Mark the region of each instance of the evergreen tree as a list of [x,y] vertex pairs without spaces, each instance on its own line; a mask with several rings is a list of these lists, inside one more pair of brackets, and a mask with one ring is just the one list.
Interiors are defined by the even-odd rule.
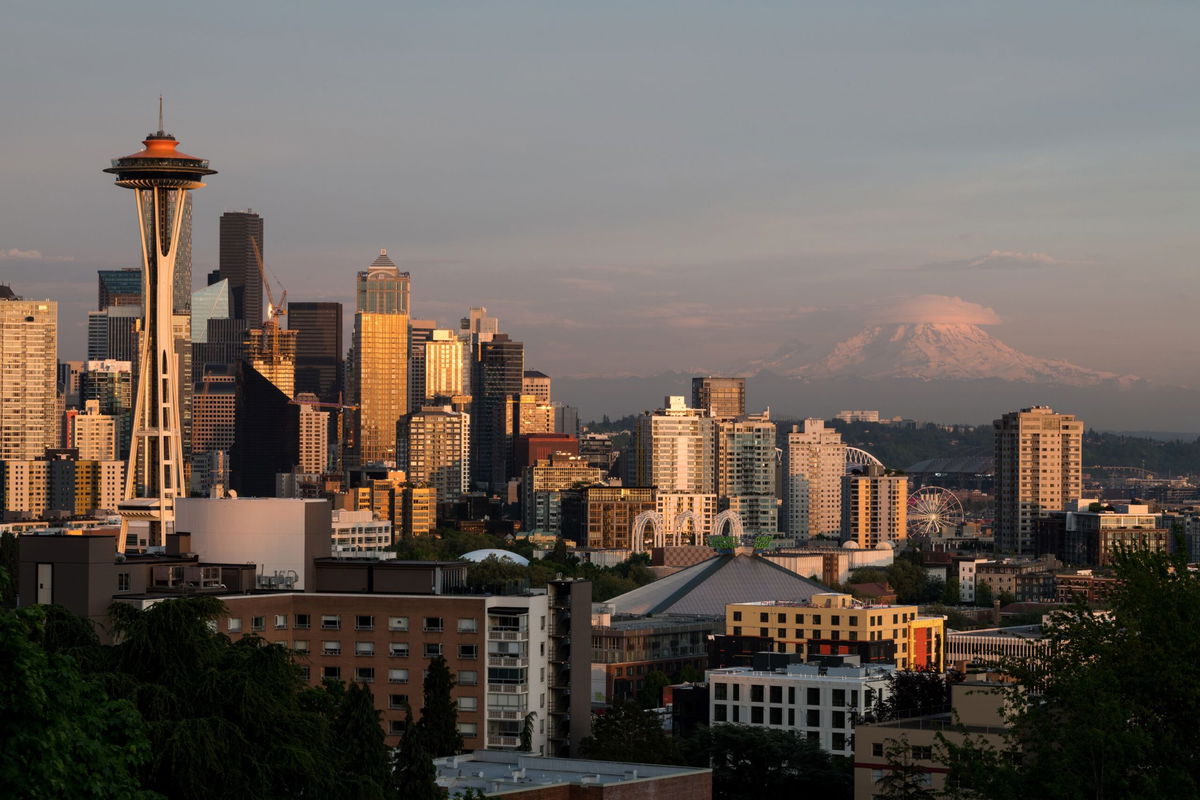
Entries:
[[656,716],[642,709],[636,703],[627,702],[613,706],[606,714],[593,716],[592,734],[581,742],[580,753],[583,758],[655,764],[679,764],[679,757],[673,741],[665,731]]
[[853,778],[850,766],[844,759],[834,759],[817,744],[796,731],[732,724],[718,724],[708,728],[702,727],[680,744],[687,763],[698,767],[710,767],[713,771],[713,797],[719,800],[758,800],[769,797],[803,797],[848,798],[851,793]]
[[421,743],[434,758],[453,755],[463,750],[463,740],[457,729],[457,706],[450,693],[455,683],[444,657],[438,656],[430,662],[424,682],[424,701],[418,726]]
[[665,673],[656,669],[649,672],[645,677],[642,688],[638,691],[638,700],[642,708],[648,709],[659,708],[662,704],[662,692],[665,687],[671,685],[671,680]]
[[425,734],[419,725],[407,724],[395,753],[394,768],[394,783],[397,797],[401,800],[444,800],[445,794],[436,782],[436,768],[433,762],[433,757],[426,745]]

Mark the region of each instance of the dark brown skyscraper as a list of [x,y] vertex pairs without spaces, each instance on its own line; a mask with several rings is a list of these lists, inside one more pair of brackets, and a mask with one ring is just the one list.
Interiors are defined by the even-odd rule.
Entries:
[[733,418],[745,416],[745,378],[707,376],[709,377],[693,377],[692,382],[692,407],[704,410],[714,417]]
[[259,253],[263,254],[263,218],[252,210],[225,213],[220,217],[220,248],[219,271],[221,278],[228,279],[233,301],[232,318],[246,320],[251,328],[260,326],[263,319],[263,286],[252,242],[257,242]]
[[297,331],[295,371],[295,390],[297,394],[308,393],[315,394],[322,402],[338,402],[343,390],[342,370],[343,344],[342,304],[334,302],[289,302],[288,307],[288,329]]
[[508,415],[508,397],[521,394],[524,369],[523,343],[511,340],[508,335],[497,333],[488,341],[481,341],[475,359],[472,382],[473,393],[471,470],[473,483],[487,486],[490,491],[500,491],[507,481],[513,445],[514,422]]

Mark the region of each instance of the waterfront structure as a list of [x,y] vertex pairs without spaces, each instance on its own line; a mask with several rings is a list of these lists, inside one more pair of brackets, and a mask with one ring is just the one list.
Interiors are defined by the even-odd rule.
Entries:
[[398,423],[397,438],[399,453],[398,463],[413,483],[430,486],[436,490],[437,502],[452,501],[469,490],[470,466],[470,415],[447,406],[424,406],[420,410],[402,417]]
[[862,548],[873,548],[883,542],[892,543],[907,539],[907,519],[908,485],[906,476],[888,475],[883,467],[873,464],[864,466],[859,472],[843,476],[842,482],[842,525],[841,534],[843,541],[852,541]]
[[287,311],[288,329],[296,332],[295,353],[295,393],[313,393],[322,403],[340,403],[343,399],[343,308],[340,302],[305,302],[289,301]]
[[[138,545],[164,545],[166,536],[173,528],[175,498],[186,492],[184,481],[181,374],[176,344],[175,305],[176,263],[181,253],[181,231],[190,211],[188,192],[203,186],[203,178],[214,173],[207,161],[178,152],[176,139],[162,130],[161,109],[159,130],[145,138],[142,151],[114,160],[106,172],[116,175],[116,185],[134,190],[142,246],[143,314],[138,380],[129,462],[126,472],[125,502],[121,504],[123,534],[118,541],[123,553],[130,521],[139,523]],[[190,284],[185,299],[190,303]]]
[[755,654],[753,666],[737,666],[707,671],[706,680],[710,686],[710,720],[712,724],[729,723],[796,732],[819,745],[825,751],[836,756],[852,756],[854,731],[857,720],[872,710],[877,701],[890,697],[891,679],[897,669],[891,664],[863,664],[857,656],[825,656],[802,663],[772,663],[786,661],[767,653]]
[[59,419],[57,413],[57,303],[49,300],[26,300],[18,298],[8,286],[0,286],[0,460],[30,460],[43,457],[46,449],[55,447],[59,439]]
[[[778,530],[778,507],[776,487],[776,424],[770,420],[769,411],[763,414],[719,419],[715,427],[716,456],[715,465],[716,493],[719,499],[719,511],[729,510],[739,514],[745,533],[774,536]],[[744,394],[744,379],[719,379],[741,381]]]
[[220,217],[219,278],[228,280],[233,304],[232,318],[246,321],[248,328],[258,327],[263,322],[263,279],[259,267],[259,259],[265,259],[265,245],[263,235],[263,218],[251,210],[226,212]]
[[352,360],[349,366],[351,404],[358,406],[353,415],[354,427],[350,451],[351,466],[363,466],[374,463],[395,465],[397,460],[396,434],[398,421],[408,412],[408,327],[410,312],[410,273],[400,271],[384,249],[380,254],[367,269],[357,274],[356,296],[357,300],[352,343]]
[[709,377],[692,377],[692,407],[703,410],[710,416],[721,418],[737,418],[745,416],[746,410],[745,378],[707,376]]
[[1035,406],[1006,414],[993,422],[995,455],[995,545],[997,552],[1032,554],[1038,519],[1051,511],[1062,510],[1082,496],[1081,452],[1084,423],[1073,415],[1056,413],[1049,406]]
[[771,601],[730,603],[726,609],[726,632],[736,636],[773,637],[778,653],[800,653],[805,661],[821,655],[859,655],[863,662],[894,663],[900,670],[945,669],[945,618],[941,616],[921,616],[916,605],[887,605],[863,603],[846,594],[828,592],[813,595],[806,603]]
[[823,419],[805,419],[802,425],[794,425],[789,433],[783,455],[783,528],[787,535],[801,541],[814,536],[840,537],[842,478],[845,471],[845,446],[839,433],[825,427]]

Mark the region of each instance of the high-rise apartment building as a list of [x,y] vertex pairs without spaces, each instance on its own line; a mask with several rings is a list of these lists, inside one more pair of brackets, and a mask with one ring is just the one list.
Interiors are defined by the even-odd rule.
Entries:
[[576,539],[580,546],[601,549],[618,549],[627,550],[638,546],[630,541],[635,518],[644,511],[656,511],[656,490],[650,487],[617,487],[593,486],[581,490],[581,511],[577,530],[572,530],[564,523],[564,536]]
[[342,304],[334,302],[293,302],[288,303],[288,329],[296,331],[295,389],[297,393],[310,393],[316,395],[322,402],[335,403],[343,400],[343,317]]
[[784,450],[783,479],[783,497],[784,531],[790,536],[801,540],[814,536],[829,536],[836,537],[840,536],[842,478],[845,471],[845,446],[838,431],[826,428],[822,419],[806,419],[802,426],[794,425],[787,437],[787,444]]
[[454,331],[447,329],[435,329],[430,332],[430,338],[424,343],[422,359],[422,405],[436,397],[452,397],[465,395],[463,344]]
[[730,377],[693,377],[692,382],[692,407],[703,410],[711,416],[722,418],[734,418],[744,416],[746,412],[745,391],[746,378]]
[[1065,510],[1069,504],[1080,499],[1082,493],[1081,458],[1084,423],[1073,415],[1056,413],[1048,406],[1036,406],[1005,414],[993,423],[995,452],[995,544],[997,552],[1032,553],[1038,519],[1053,511]]
[[498,492],[506,483],[512,461],[513,435],[519,420],[514,420],[509,412],[511,407],[509,398],[521,392],[524,368],[524,347],[522,342],[514,341],[506,334],[496,333],[490,335],[490,339],[479,341],[472,382],[472,418],[474,427],[472,446],[472,479],[475,486]]
[[303,393],[295,398],[299,406],[299,422],[298,471],[307,474],[322,474],[329,470],[329,413],[312,404],[320,401],[315,394]]
[[258,327],[263,321],[263,285],[258,263],[259,258],[265,258],[263,231],[263,218],[251,210],[226,212],[220,217],[219,272],[221,278],[228,280],[233,302],[233,318],[245,320],[249,327]]
[[59,423],[57,411],[57,303],[49,300],[22,300],[6,286],[0,286],[0,460],[30,460],[43,457],[47,448],[55,447],[59,438]]
[[193,397],[193,426],[191,442],[191,491],[203,495],[215,482],[228,486],[229,455],[234,444],[236,413],[236,384],[232,368],[225,365],[209,365],[195,385]]
[[870,549],[882,543],[898,542],[907,538],[907,514],[908,478],[901,475],[888,475],[882,466],[873,464],[863,467],[859,473],[846,475],[842,478],[842,536],[844,540],[856,542],[861,548]]
[[586,459],[566,453],[554,452],[525,468],[522,484],[522,524],[525,531],[561,533],[561,499],[564,491],[603,483],[606,471],[589,466]]
[[721,510],[732,510],[740,516],[746,533],[774,536],[778,530],[778,508],[776,486],[776,426],[765,411],[764,414],[738,418],[719,418],[716,423],[716,489]]
[[115,417],[117,421],[118,449],[118,459],[127,460],[130,449],[134,400],[134,382],[131,362],[108,359],[97,361],[87,360],[80,375],[80,403],[85,404],[90,400],[98,400],[100,413]]
[[643,486],[653,486],[660,492],[715,493],[715,420],[700,409],[686,407],[683,396],[670,396],[665,398],[664,407],[639,418],[635,432],[636,482]]
[[453,501],[470,489],[470,414],[456,411],[450,406],[424,406],[419,410],[402,417],[398,424],[397,441],[400,452],[399,463],[412,483],[434,487],[437,493],[437,502]]
[[350,366],[352,404],[357,406],[350,459],[353,466],[372,463],[396,464],[396,424],[408,410],[408,327],[410,312],[410,275],[400,271],[383,250],[367,269],[357,274],[357,307],[353,332],[352,359]]
[[63,397],[65,408],[81,408],[82,406],[80,394],[84,361],[58,361],[58,393]]
[[85,413],[73,414],[70,421],[70,432],[67,447],[78,450],[78,458],[85,460],[106,461],[116,461],[118,451],[117,422],[116,417],[100,413],[99,400],[90,400],[85,403]]
[[433,330],[437,328],[436,320],[426,320],[410,319],[409,325],[408,400],[409,409],[418,409],[426,403],[427,394],[425,388],[425,353],[426,343],[432,338]]
[[295,384],[297,331],[281,329],[275,321],[269,321],[260,327],[252,328],[247,331],[244,343],[244,358],[257,372],[268,379],[284,394],[290,398],[295,397]]
[[524,370],[521,394],[534,396],[539,403],[547,405],[551,404],[551,378],[540,371],[532,370]]

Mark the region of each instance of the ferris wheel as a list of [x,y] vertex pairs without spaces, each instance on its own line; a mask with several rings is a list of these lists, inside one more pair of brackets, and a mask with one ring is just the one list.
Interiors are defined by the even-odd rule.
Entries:
[[907,522],[909,536],[941,537],[956,534],[964,519],[963,507],[955,494],[945,488],[930,486],[924,487],[910,495],[908,502]]

